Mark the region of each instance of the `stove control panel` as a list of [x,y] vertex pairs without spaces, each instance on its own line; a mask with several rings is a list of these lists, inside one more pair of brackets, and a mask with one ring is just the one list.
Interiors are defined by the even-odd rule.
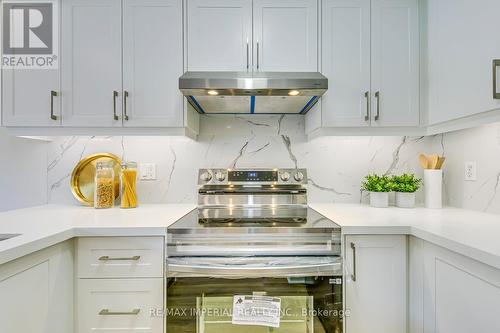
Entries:
[[256,185],[261,184],[265,185],[272,184],[307,184],[307,173],[306,169],[200,169],[198,184],[201,185],[209,185],[254,184]]

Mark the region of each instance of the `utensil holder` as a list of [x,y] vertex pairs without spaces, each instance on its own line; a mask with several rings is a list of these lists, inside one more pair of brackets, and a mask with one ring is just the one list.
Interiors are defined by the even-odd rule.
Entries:
[[424,172],[424,182],[425,204],[425,208],[438,209],[442,208],[442,187],[443,175],[442,170],[426,169]]

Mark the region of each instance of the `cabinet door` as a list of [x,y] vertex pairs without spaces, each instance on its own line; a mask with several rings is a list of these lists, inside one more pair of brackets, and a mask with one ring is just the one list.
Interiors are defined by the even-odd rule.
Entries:
[[252,21],[252,0],[187,0],[187,67],[189,71],[245,71],[250,68],[251,63]]
[[500,270],[424,241],[423,248],[424,275],[423,280],[424,287],[423,298],[424,323],[423,332],[430,333],[451,332],[456,333],[479,332],[497,332],[500,325],[500,318],[498,314],[500,307]]
[[[428,65],[429,123],[433,124],[456,119],[488,111],[498,110],[500,106],[500,100],[494,99],[492,91],[492,59],[500,59],[500,44],[498,34],[500,30],[500,21],[497,16],[500,11],[500,1],[494,0],[437,0],[428,2]],[[500,79],[500,69],[496,68],[498,78]],[[500,91],[500,80],[496,84]]]
[[122,122],[121,111],[122,72],[121,67],[121,0],[63,0],[62,27],[62,88],[63,126],[92,127],[104,127],[121,126]]
[[383,126],[415,126],[419,124],[419,42],[418,19],[418,0],[372,0],[372,39],[371,43],[372,47],[372,125]]
[[[53,95],[52,91],[58,94],[59,90],[59,70],[53,70],[42,69],[32,70],[28,70],[2,69],[2,113],[4,126],[55,126],[60,125],[61,120],[59,106],[59,97]],[[55,120],[50,116],[54,114]]]
[[123,96],[124,126],[137,127],[182,127],[183,115],[183,100],[178,88],[178,78],[183,74],[182,7],[182,0],[123,0]]
[[[60,89],[59,69],[10,69],[2,68],[2,120],[4,126],[58,126],[61,122],[59,97],[52,95],[58,94]],[[54,13],[53,20],[53,29],[57,28],[59,19],[58,10],[60,5],[59,1],[55,0],[50,1],[36,0],[44,2],[53,6]],[[57,30],[53,32],[58,36]],[[57,43],[52,46],[56,47]]]
[[331,127],[338,126],[368,126],[370,122],[369,110],[370,92],[370,0],[323,0],[322,10],[322,72],[329,80],[329,89],[322,98],[322,104],[323,126]]
[[253,4],[254,8],[254,63],[254,70],[261,71],[318,71],[318,19],[317,0],[254,0]]
[[0,333],[64,333],[73,332],[73,249],[72,242],[68,241],[34,253],[0,266]]
[[380,235],[366,236],[346,236],[345,249],[346,265],[349,276],[346,277],[346,302],[345,307],[350,310],[350,316],[346,316],[346,332],[353,333],[399,333],[406,332],[407,298],[407,287],[406,236],[400,235]]

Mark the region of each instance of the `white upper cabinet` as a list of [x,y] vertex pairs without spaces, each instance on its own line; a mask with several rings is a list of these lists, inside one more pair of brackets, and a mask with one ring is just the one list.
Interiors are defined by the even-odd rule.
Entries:
[[418,0],[322,0],[322,73],[329,78],[329,89],[322,99],[321,110],[322,114],[321,125],[316,124],[316,128],[321,127],[395,127],[418,126],[420,122],[419,97],[419,43]]
[[253,26],[254,38],[253,42],[254,48],[254,70],[261,71],[318,71],[318,15],[317,0],[253,0],[253,13],[254,19]]
[[418,0],[372,0],[371,36],[372,54],[372,124],[379,126],[419,126],[419,39]]
[[183,74],[182,39],[182,0],[123,0],[123,124],[127,127],[181,127],[183,120],[183,98],[178,88],[178,78]]
[[63,124],[66,126],[85,127],[109,127],[122,125],[121,108],[122,71],[121,67],[121,0],[64,0],[62,5],[63,9],[62,18],[62,91]]
[[192,71],[203,71],[207,70],[218,71],[244,71],[251,69],[252,41],[252,0],[187,0],[187,70]]
[[349,276],[346,280],[345,291],[345,308],[350,310],[350,315],[345,318],[346,333],[403,333],[407,331],[407,254],[406,235],[357,235],[355,236],[346,236],[345,249],[345,264]]
[[[492,69],[492,59],[500,59],[500,40],[498,36],[500,29],[500,21],[497,16],[500,11],[500,0],[437,0],[428,2],[428,66],[427,73],[428,77],[429,111],[428,122],[433,124],[468,116],[487,111],[500,109],[500,100],[493,98]],[[500,79],[500,69],[496,68],[498,78]],[[500,93],[500,80],[497,85]]]
[[61,124],[59,89],[59,71],[55,70],[35,69],[37,70],[13,69],[2,69],[2,99],[3,121],[3,126],[56,126]]
[[318,13],[317,0],[253,0],[196,0],[187,0],[187,70],[192,71],[318,71]]
[[[60,81],[59,77],[60,73],[58,69],[9,69],[3,68],[1,72],[2,76],[2,121],[4,126],[59,126],[61,121],[59,91],[60,89]],[[60,2],[51,0],[54,9],[60,8]],[[58,15],[53,20],[55,24],[58,19]],[[56,47],[58,43],[54,43],[52,47]],[[51,3],[41,0],[37,0],[42,2]]]
[[329,80],[329,89],[322,98],[323,125],[328,127],[345,126],[361,127],[370,125],[370,111],[369,107],[370,95],[370,0],[324,0],[322,10],[322,37],[323,41],[322,54],[322,72]]

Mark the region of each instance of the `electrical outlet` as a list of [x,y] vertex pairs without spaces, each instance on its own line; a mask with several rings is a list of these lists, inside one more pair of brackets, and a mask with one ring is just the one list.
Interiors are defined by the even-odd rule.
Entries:
[[464,180],[467,181],[476,181],[477,179],[477,166],[476,161],[467,161],[466,163],[465,161],[464,172]]
[[140,176],[140,180],[155,180],[156,178],[156,164],[152,163],[143,163],[139,165]]

